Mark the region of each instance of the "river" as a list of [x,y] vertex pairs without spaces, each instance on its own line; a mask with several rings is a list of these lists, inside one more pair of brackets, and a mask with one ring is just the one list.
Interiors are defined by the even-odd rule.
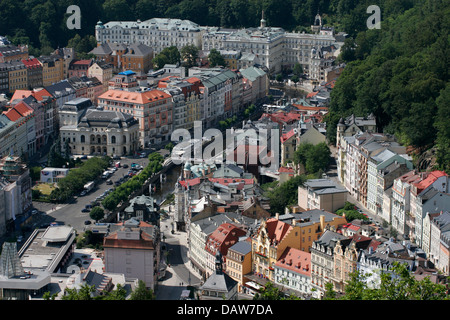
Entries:
[[[166,197],[174,191],[175,184],[178,179],[179,178],[182,167],[181,165],[175,165],[175,166],[165,174],[165,181],[162,182],[162,184],[158,184],[156,192],[152,194],[152,196],[156,201],[158,204],[165,200]],[[144,193],[144,194],[148,195],[150,190],[146,189]]]

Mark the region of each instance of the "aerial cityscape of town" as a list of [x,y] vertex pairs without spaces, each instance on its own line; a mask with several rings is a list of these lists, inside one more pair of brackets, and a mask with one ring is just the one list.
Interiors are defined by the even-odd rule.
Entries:
[[[262,300],[448,300],[450,272],[450,103],[448,34],[450,5],[446,0],[364,1],[325,0],[294,1],[192,0],[92,0],[92,11],[79,1],[6,1],[0,2],[0,300],[184,300],[177,314],[210,317],[216,310],[189,307],[189,300],[213,301]],[[270,303],[245,309],[227,306],[221,314],[273,314]],[[30,6],[30,14],[20,26],[10,16],[23,6]]]

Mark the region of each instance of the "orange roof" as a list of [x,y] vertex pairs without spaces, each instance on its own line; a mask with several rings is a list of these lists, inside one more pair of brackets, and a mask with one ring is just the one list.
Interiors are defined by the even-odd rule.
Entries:
[[32,108],[25,103],[23,102],[17,103],[14,107],[18,112],[24,116],[26,116],[33,113],[35,111]]
[[295,131],[296,130],[292,129],[288,132],[283,134],[282,135],[280,138],[281,143],[283,143],[287,140],[291,138],[291,137],[295,135]]
[[13,95],[11,99],[11,101],[13,101],[17,99],[24,99],[28,97],[32,94],[32,91],[28,90],[16,90]]
[[160,90],[151,90],[143,92],[133,92],[118,90],[111,89],[99,96],[98,99],[103,99],[116,101],[137,103],[140,104],[146,104],[151,102],[172,97],[170,95]]
[[88,65],[93,61],[89,60],[78,60],[76,61],[75,61],[71,64],[80,65],[86,65],[86,64]]
[[53,97],[51,93],[45,89],[42,89],[38,91],[33,91],[32,93],[33,97],[34,97],[39,101],[41,101],[45,98],[43,97]]
[[311,275],[311,254],[307,252],[302,251],[298,249],[287,247],[276,263],[275,266],[283,268],[295,272],[309,276]]
[[294,174],[294,169],[292,168],[284,167],[280,167],[278,171],[280,173],[284,172]]
[[19,113],[13,108],[12,108],[5,112],[4,111],[4,115],[8,117],[8,119],[15,122],[16,121],[23,117],[23,116]]
[[291,104],[295,107],[300,110],[309,111],[319,111],[323,110],[328,111],[328,107],[315,107],[305,106],[297,104]]
[[22,102],[21,102],[14,106],[4,113],[11,121],[16,121],[23,117],[25,117],[33,113],[34,111],[33,109],[26,104]]
[[219,250],[224,257],[227,254],[228,248],[237,243],[240,236],[245,236],[246,232],[232,224],[228,223],[223,223],[208,237],[205,248],[211,253],[214,254]]
[[318,92],[312,92],[308,94],[307,97],[308,98],[310,98],[318,94]]
[[418,190],[423,190],[427,188],[436,181],[439,177],[446,176],[448,175],[443,171],[433,171],[428,174],[427,177],[420,181],[416,182],[413,183]]
[[189,77],[191,78],[187,78],[186,81],[190,83],[201,82],[201,80],[199,78],[195,77]]
[[276,241],[278,243],[283,240],[283,239],[288,232],[289,231],[293,228],[292,226],[286,223],[274,218],[270,218],[272,219],[268,219],[266,225],[268,236],[272,241]]
[[11,98],[11,102],[17,99],[23,99],[28,97],[31,95],[39,101],[42,101],[44,97],[52,97],[51,93],[45,89],[41,89],[37,91],[25,90],[16,90],[13,95],[14,96]]
[[20,60],[23,62],[26,67],[40,67],[42,66],[37,58],[32,58],[34,59],[28,58],[30,59],[24,59]]

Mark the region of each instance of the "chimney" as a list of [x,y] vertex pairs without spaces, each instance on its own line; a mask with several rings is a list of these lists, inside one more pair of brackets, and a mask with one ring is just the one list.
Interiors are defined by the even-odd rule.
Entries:
[[325,226],[325,217],[324,215],[320,215],[320,224],[321,230],[324,230]]
[[279,220],[279,215],[278,211],[275,215],[275,219],[278,220]]

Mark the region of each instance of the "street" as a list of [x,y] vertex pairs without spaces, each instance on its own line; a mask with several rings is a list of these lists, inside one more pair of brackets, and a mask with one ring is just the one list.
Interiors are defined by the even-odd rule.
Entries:
[[[93,201],[104,192],[108,189],[116,187],[113,185],[115,184],[109,185],[105,182],[109,179],[101,179],[99,183],[97,183],[93,190],[84,196],[77,196],[71,203],[61,204],[57,204],[38,202],[33,202],[34,207],[53,219],[43,218],[39,219],[43,224],[48,223],[49,220],[60,222],[73,227],[79,232],[83,232],[86,220],[91,220],[92,224],[94,222],[89,216],[89,212],[83,212],[81,211],[85,206]],[[113,160],[113,163],[120,161],[122,166],[108,178],[114,182],[126,175],[132,163],[136,163],[145,167],[148,163],[148,157],[141,158],[124,157],[120,160]],[[128,168],[123,168],[124,164],[128,165]]]
[[183,290],[190,285],[198,287],[200,286],[200,279],[196,273],[190,268],[187,253],[187,238],[185,232],[176,231],[172,234],[171,218],[163,219],[160,221],[161,232],[165,235],[162,241],[162,245],[166,245],[166,249],[163,253],[161,259],[165,258],[165,252],[168,252],[168,262],[170,266],[167,268],[165,277],[159,283],[156,292],[156,300],[178,300]]

